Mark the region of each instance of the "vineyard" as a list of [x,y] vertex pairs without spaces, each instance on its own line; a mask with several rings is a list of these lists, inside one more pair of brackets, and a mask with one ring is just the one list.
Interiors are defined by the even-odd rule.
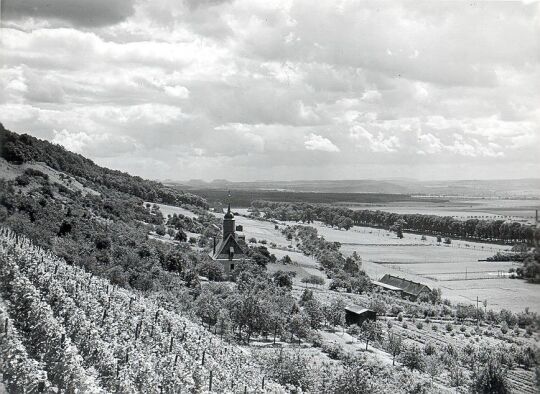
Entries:
[[224,342],[195,323],[145,298],[144,294],[119,288],[80,269],[72,266],[3,227],[0,232],[0,366],[3,373],[2,382],[9,392],[22,393],[52,392],[85,393],[126,392],[165,393],[198,392],[247,392],[252,393],[285,392],[280,386],[266,379],[249,353],[238,347]]

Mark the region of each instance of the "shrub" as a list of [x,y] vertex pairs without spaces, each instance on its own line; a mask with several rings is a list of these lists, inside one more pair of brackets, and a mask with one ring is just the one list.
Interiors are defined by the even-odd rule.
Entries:
[[432,325],[432,330],[434,331],[438,331],[438,326],[436,325]]
[[453,325],[451,323],[447,323],[445,326],[445,328],[447,332],[451,332],[453,329]]
[[503,321],[500,327],[500,329],[503,334],[507,334],[509,329],[508,324],[505,322],[507,321]]
[[345,354],[344,350],[342,346],[336,343],[323,343],[321,347],[323,352],[327,354],[331,359],[337,360],[341,359],[344,355]]
[[406,329],[408,328],[408,326],[407,322],[403,322],[402,325],[403,328]]
[[20,186],[25,186],[29,185],[30,181],[30,177],[28,175],[24,174],[19,176],[15,179],[16,184]]
[[424,349],[424,353],[427,355],[431,355],[435,354],[437,349],[435,345],[431,342],[427,342],[429,343],[426,343]]
[[422,354],[418,346],[414,345],[409,347],[406,347],[400,357],[401,363],[406,367],[412,370],[416,370],[421,371],[424,369],[424,362]]
[[467,331],[466,330],[466,327],[463,325],[460,326],[460,331],[463,332]]
[[397,319],[399,322],[403,321],[403,317],[402,313],[400,313],[397,315]]
[[420,321],[419,320],[416,324],[417,329],[423,329],[423,323]]

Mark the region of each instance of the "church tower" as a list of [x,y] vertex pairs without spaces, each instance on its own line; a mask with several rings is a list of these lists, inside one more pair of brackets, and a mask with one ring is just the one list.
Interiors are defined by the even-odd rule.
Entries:
[[228,236],[232,234],[233,238],[235,235],[235,221],[234,216],[231,211],[230,202],[228,204],[228,208],[223,220],[223,239],[227,239]]
[[236,229],[234,216],[231,211],[230,196],[230,191],[227,211],[223,218],[222,238],[219,244],[215,245],[211,257],[222,264],[226,277],[230,277],[230,275],[234,269],[237,262],[247,258],[247,256],[243,248],[238,241],[235,231]]

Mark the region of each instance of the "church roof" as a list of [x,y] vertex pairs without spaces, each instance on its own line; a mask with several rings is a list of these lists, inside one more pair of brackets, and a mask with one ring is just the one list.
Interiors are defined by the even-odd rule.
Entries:
[[229,234],[226,238],[221,240],[216,246],[215,251],[212,256],[213,259],[218,260],[229,260],[231,251],[232,251],[232,259],[236,260],[248,258],[242,247],[235,238],[233,234]]

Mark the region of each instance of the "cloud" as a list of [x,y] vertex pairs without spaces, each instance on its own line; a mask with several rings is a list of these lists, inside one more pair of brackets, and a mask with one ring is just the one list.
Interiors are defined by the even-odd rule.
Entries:
[[334,152],[338,152],[341,150],[337,146],[333,144],[330,140],[322,136],[311,133],[307,137],[304,144],[307,150],[315,151]]
[[540,170],[536,152],[540,139],[540,93],[536,87],[540,85],[540,7],[537,3],[371,2],[287,0],[253,1],[98,0],[94,2],[66,1],[4,1],[3,29],[0,41],[4,64],[0,69],[0,119],[7,128],[58,142],[105,164],[141,175],[160,178],[225,177],[244,178],[393,176],[399,170],[410,176],[440,176],[462,178],[477,171],[486,176],[514,176],[519,168]]
[[92,27],[109,25],[121,22],[134,13],[134,0],[94,0],[90,1],[84,0],[4,0],[2,3],[2,16],[4,20],[31,18],[57,19],[66,21],[78,26]]
[[77,132],[71,133],[65,129],[60,131],[53,130],[54,137],[51,142],[60,145],[73,152],[89,155],[100,158],[117,156],[134,151],[138,149],[136,142],[132,139],[126,136],[119,135],[103,134],[88,134],[84,132]]

